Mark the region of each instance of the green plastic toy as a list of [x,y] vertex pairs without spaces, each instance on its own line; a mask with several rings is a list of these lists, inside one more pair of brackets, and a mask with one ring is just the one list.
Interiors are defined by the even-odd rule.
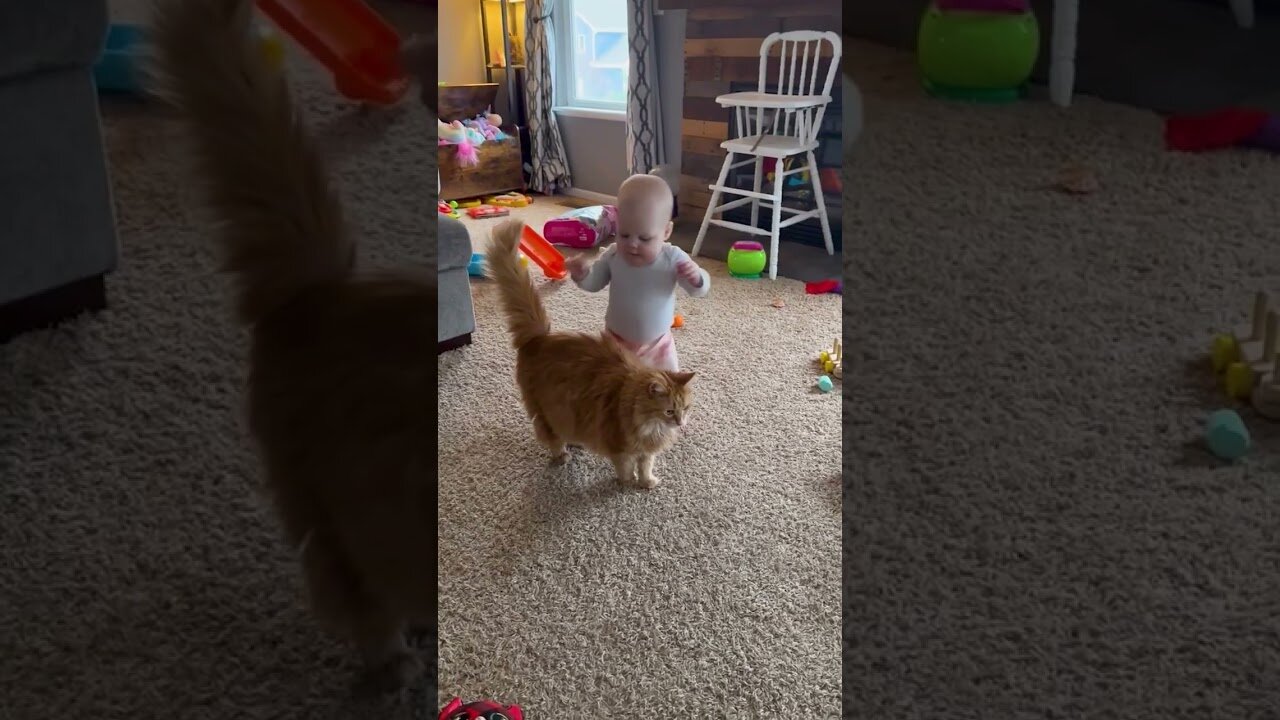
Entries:
[[941,10],[931,3],[921,21],[917,41],[918,64],[926,91],[935,97],[976,102],[1010,102],[1022,97],[1040,49],[1040,35],[1035,13],[1007,13]]
[[759,279],[765,267],[767,258],[762,244],[754,241],[737,241],[731,248],[728,254],[727,263],[730,274],[734,277],[744,279]]

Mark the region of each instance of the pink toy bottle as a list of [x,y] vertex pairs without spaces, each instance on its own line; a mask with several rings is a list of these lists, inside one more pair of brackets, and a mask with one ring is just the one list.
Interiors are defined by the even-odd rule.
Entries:
[[543,234],[549,243],[581,249],[588,249],[604,243],[617,232],[617,208],[611,205],[603,205],[576,209],[566,213],[560,217],[547,221],[544,225]]

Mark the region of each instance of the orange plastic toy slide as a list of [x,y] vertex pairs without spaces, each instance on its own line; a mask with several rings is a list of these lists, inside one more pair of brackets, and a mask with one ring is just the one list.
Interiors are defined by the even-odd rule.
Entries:
[[285,33],[291,36],[319,62],[333,74],[336,90],[349,99],[381,105],[395,104],[406,92],[411,84],[400,61],[401,41],[399,35],[381,16],[360,0],[257,0],[257,7]]
[[561,280],[568,276],[564,258],[562,254],[551,244],[531,227],[525,225],[522,231],[519,248],[529,259],[540,267],[548,278],[554,280]]

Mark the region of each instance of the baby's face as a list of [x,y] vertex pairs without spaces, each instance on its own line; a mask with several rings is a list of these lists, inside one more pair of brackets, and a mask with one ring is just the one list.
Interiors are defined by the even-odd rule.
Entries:
[[673,230],[669,216],[665,216],[654,208],[646,208],[642,202],[630,207],[619,207],[619,228],[616,242],[618,254],[631,266],[640,267],[653,264]]

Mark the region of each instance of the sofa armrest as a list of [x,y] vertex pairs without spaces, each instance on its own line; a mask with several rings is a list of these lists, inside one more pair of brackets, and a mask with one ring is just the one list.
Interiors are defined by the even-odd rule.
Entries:
[[117,246],[114,211],[99,120],[96,90],[88,67],[35,74],[0,82],[0,162],[0,304],[22,299],[64,285],[111,272],[117,264]]
[[471,241],[465,224],[456,219],[441,214],[438,218],[438,265],[440,273],[453,268],[465,267],[469,264],[472,252]]
[[0,81],[42,71],[92,66],[102,52],[109,24],[109,13],[106,0],[42,0],[35,2],[10,1],[0,2]]

